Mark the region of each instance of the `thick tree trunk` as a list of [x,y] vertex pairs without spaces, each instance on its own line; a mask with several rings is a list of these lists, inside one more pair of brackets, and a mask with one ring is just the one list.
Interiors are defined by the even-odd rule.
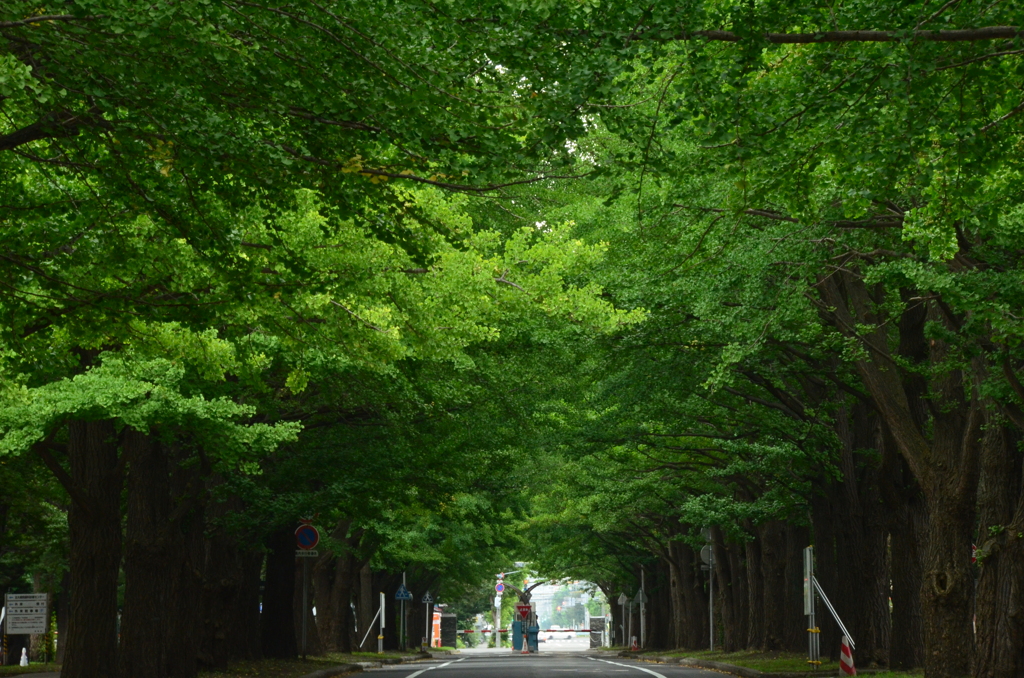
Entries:
[[[205,551],[202,611],[203,627],[198,659],[203,666],[224,669],[230,660],[243,659],[255,659],[260,656],[259,609],[259,591],[263,553],[240,546],[240,538],[230,534],[222,528],[216,528],[204,543]],[[230,513],[243,510],[241,500],[233,498],[226,501],[210,503],[206,513],[214,523]]]
[[727,652],[739,650],[745,641],[746,631],[745,622],[741,628],[739,618],[742,614],[737,603],[737,581],[740,577],[733,569],[738,563],[738,559],[733,558],[731,554],[733,547],[725,544],[722,530],[714,526],[711,530],[715,565],[716,587],[716,646]]
[[[975,379],[984,374],[983,358],[975,357],[970,364],[970,378],[950,364],[950,346],[940,338],[925,338],[925,320],[956,333],[959,321],[935,298],[910,306],[899,322],[900,356],[932,374],[926,385],[914,371],[902,372],[890,352],[891,324],[879,314],[877,300],[871,297],[862,279],[849,270],[822,278],[817,287],[838,330],[864,343],[864,356],[855,362],[859,373],[894,441],[924,491],[929,519],[923,556],[924,570],[921,601],[924,621],[925,667],[928,678],[959,678],[969,673],[973,655],[972,608],[973,580],[965,554],[969,551],[974,525],[974,504],[977,486],[982,410]],[[920,404],[926,399],[930,425],[925,425]],[[875,327],[870,333],[856,330],[858,325]]]
[[336,557],[332,552],[320,555],[311,569],[311,577],[316,595],[314,602],[317,611],[316,618],[316,629],[321,647],[327,652],[338,652],[341,621],[339,617],[341,612],[337,599],[339,592],[335,584],[337,572],[341,565],[341,558]]
[[[879,456],[858,451],[877,448],[880,443],[877,419],[861,402],[839,408],[837,415],[837,432],[842,442],[839,462],[843,477],[835,486],[837,585],[832,599],[850,632],[855,633],[858,663],[865,668],[888,665],[891,622],[888,603],[890,589],[890,580],[886,555],[886,527],[879,485]],[[839,644],[838,638],[830,647],[822,646],[832,656],[838,658]]]
[[740,544],[730,544],[728,551],[731,575],[730,586],[730,594],[734,611],[733,616],[734,627],[732,631],[731,646],[735,652],[746,648],[749,611],[749,595],[747,589],[748,582],[745,562],[742,556],[744,547]]
[[978,579],[976,601],[977,654],[973,674],[977,678],[1007,678],[1024,675],[1024,536],[1024,480],[1024,461],[1018,451],[1020,436],[1006,428],[996,417],[990,415],[984,441],[979,488],[979,551],[980,575]]
[[373,621],[379,606],[378,599],[373,586],[373,573],[367,561],[359,571],[359,598],[358,607],[360,644],[358,648],[361,651],[375,651],[377,645],[376,640],[377,630],[370,627],[378,623]]
[[203,522],[203,489],[198,469],[180,467],[185,455],[148,434],[129,429],[123,435],[124,452],[128,461],[128,503],[124,569],[125,587],[119,667],[121,678],[190,678],[198,672],[196,658],[199,646]]
[[923,542],[927,519],[923,497],[919,487],[887,433],[882,439],[883,463],[880,485],[885,508],[889,518],[889,543],[891,570],[891,587],[892,619],[889,664],[891,669],[904,670],[923,666],[924,659],[923,617],[921,608],[922,560],[920,546]]
[[683,624],[684,649],[700,649],[707,648],[709,643],[709,628],[708,599],[706,587],[706,578],[699,568],[699,556],[688,546],[681,543],[678,550],[684,613]]
[[647,646],[652,649],[672,649],[672,616],[670,596],[670,576],[668,562],[661,558],[652,570],[647,581],[649,620],[647,631]]
[[294,619],[293,600],[295,593],[295,544],[294,529],[286,525],[276,530],[268,540],[269,551],[266,564],[266,581],[260,620],[262,653],[264,657],[289,659],[297,657],[297,650]]
[[395,599],[395,594],[401,582],[401,576],[385,572],[375,572],[374,577],[374,590],[385,593],[384,600],[385,605],[383,613],[385,618],[383,645],[385,650],[399,650],[399,613],[400,605]]
[[[670,542],[669,549],[672,557],[669,561],[670,573],[670,580],[669,597],[672,629],[670,641],[673,648],[682,648],[686,646],[686,642],[684,630],[685,618],[685,608],[682,584],[683,584],[683,577],[680,571],[679,553],[682,546],[679,542]],[[613,597],[605,592],[611,606],[614,623],[616,603]]]
[[121,556],[121,513],[120,508],[123,474],[118,463],[118,445],[113,421],[74,421],[69,424],[68,453],[71,479],[86,505],[73,502],[68,515],[70,538],[70,582],[71,604],[67,635],[60,641],[66,645],[62,678],[94,678],[115,676],[117,671],[117,585]]
[[926,646],[925,669],[926,675],[942,678],[960,678],[968,674],[973,653],[972,602],[974,580],[970,567],[971,534],[974,523],[972,509],[958,501],[945,501],[943,496],[929,503],[930,520],[927,530],[927,546],[924,556],[925,568],[922,589],[923,628]]

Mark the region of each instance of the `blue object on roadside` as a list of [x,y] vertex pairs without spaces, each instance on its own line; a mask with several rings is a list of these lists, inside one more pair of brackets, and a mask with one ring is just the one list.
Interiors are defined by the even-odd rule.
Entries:
[[530,626],[526,628],[529,651],[535,653],[539,651],[538,642],[539,633],[540,629],[539,626]]

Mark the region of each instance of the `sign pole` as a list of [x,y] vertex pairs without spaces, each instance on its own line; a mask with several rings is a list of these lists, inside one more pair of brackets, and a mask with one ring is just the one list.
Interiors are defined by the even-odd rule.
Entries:
[[430,646],[432,633],[432,616],[434,599],[428,590],[424,595],[421,600],[425,608],[425,627],[423,639],[423,650]]
[[820,650],[818,630],[815,617],[815,599],[813,553],[813,546],[804,548],[804,613],[808,618],[808,661],[815,670],[820,664]]
[[710,651],[714,652],[714,616],[713,612],[714,604],[713,581],[714,575],[714,559],[713,550],[710,551],[709,574],[709,625]]
[[385,626],[385,596],[384,592],[380,592],[380,605],[378,645],[378,654],[383,654],[383,641],[384,637],[383,633]]
[[302,639],[302,657],[305,661],[307,653],[307,636],[308,614],[308,598],[309,562],[309,558],[303,558],[303,580],[302,603],[302,623],[301,627]]

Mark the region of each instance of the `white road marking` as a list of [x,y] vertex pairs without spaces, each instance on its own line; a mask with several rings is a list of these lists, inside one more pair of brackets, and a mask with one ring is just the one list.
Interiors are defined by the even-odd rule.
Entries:
[[[622,666],[631,669],[633,669],[644,672],[657,677],[658,678],[667,678],[662,674],[658,673],[654,671],[640,666],[628,665],[601,659],[596,660],[602,662],[618,666]],[[408,678],[412,678],[411,676]]]
[[436,669],[445,667],[453,663],[457,663],[462,661],[466,658],[461,659],[447,662],[443,664],[426,668],[413,673],[405,678],[415,678],[428,671]]

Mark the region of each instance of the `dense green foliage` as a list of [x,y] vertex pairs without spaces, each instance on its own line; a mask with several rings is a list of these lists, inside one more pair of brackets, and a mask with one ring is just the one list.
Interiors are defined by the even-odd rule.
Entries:
[[[612,600],[647,576],[662,597],[656,643],[696,646],[705,594],[694,551],[711,541],[727,588],[726,645],[789,648],[799,625],[770,600],[797,543],[815,540],[832,587],[869,562],[835,563],[848,551],[873,552],[884,562],[871,594],[838,593],[857,617],[871,661],[925,665],[930,675],[1010,675],[1024,667],[1023,628],[1008,611],[1022,603],[1022,409],[1022,128],[1020,10],[1011,3],[854,3],[414,2],[252,2],[72,0],[53,10],[15,0],[0,13],[0,585],[56,589],[66,567],[65,512],[96,515],[89,476],[76,458],[74,426],[109,424],[117,437],[116,489],[126,484],[125,573],[135,566],[147,448],[130,446],[134,431],[166,450],[167,523],[180,533],[195,514],[199,540],[218,533],[240,554],[269,552],[262,574],[287,606],[292,594],[270,565],[298,518],[314,516],[324,533],[317,594],[342,631],[320,631],[325,645],[345,644],[357,587],[393,586],[402,571],[466,614],[485,611],[491,577],[517,559],[531,561],[542,576],[591,580]],[[903,591],[910,591],[917,628],[903,627]],[[980,571],[962,562],[972,540],[979,543]],[[978,577],[978,640],[968,631]],[[361,598],[355,620],[362,629],[373,615]]]

